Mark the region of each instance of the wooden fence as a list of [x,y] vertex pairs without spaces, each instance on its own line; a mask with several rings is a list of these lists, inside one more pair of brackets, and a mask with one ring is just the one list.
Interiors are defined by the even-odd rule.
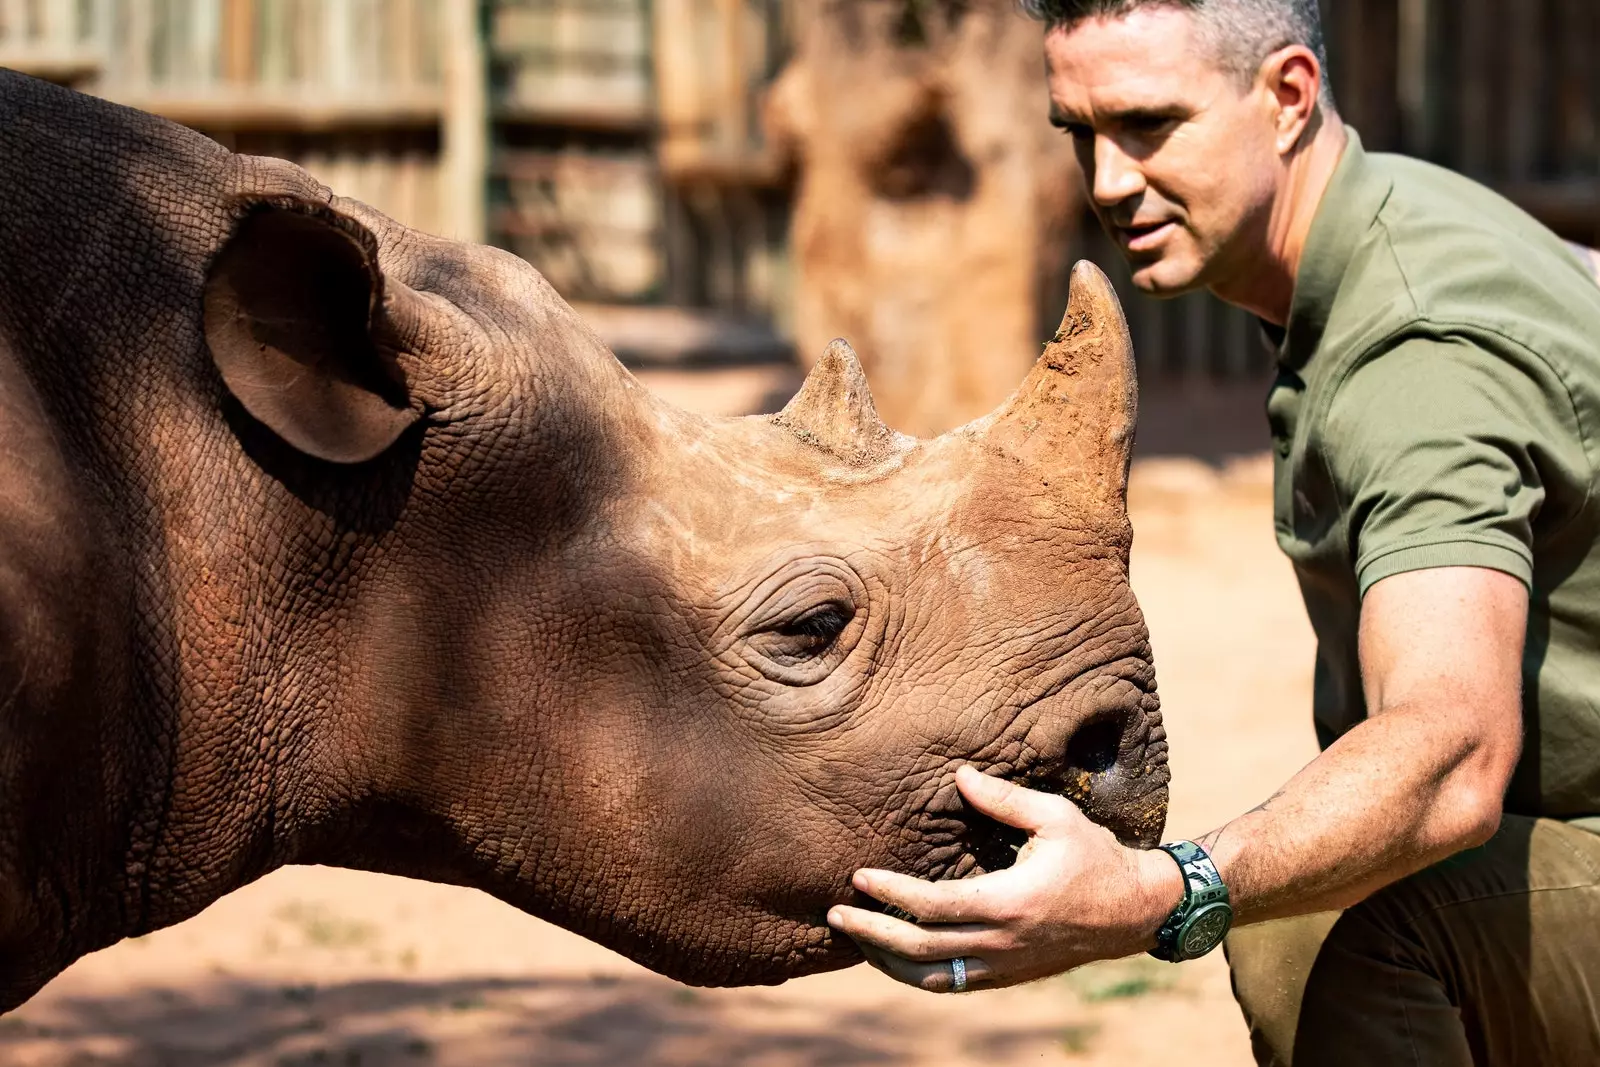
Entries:
[[1600,30],[1600,6],[1592,0],[1325,0],[1335,88],[1345,113],[1372,146],[1427,158],[1497,187],[1570,238],[1600,239]]
[[493,241],[535,263],[558,290],[571,299],[634,303],[657,299],[665,287],[663,189],[656,160],[649,7],[645,0],[497,0],[487,5],[495,148],[490,173],[490,234]]
[[[538,264],[565,293],[586,300],[672,303],[732,310],[782,322],[788,301],[787,198],[759,137],[758,95],[785,58],[786,0],[0,0],[0,63],[73,84],[192,124],[235,148],[294,158],[335,187],[424,229],[493,240]],[[1600,244],[1600,5],[1594,0],[1323,0],[1334,86],[1343,112],[1372,148],[1399,150],[1451,166],[1501,189],[1566,236]],[[1156,302],[1131,290],[1118,254],[1087,218],[1075,250],[1105,265],[1118,280],[1148,374],[1220,379],[1262,377],[1271,362],[1251,319],[1205,295]],[[1041,332],[1053,328],[1064,294],[1046,296]]]
[[408,223],[432,231],[482,239],[483,94],[474,3],[469,0],[0,0],[0,64],[59,81],[192,125],[237,150],[279,155],[299,162],[342,194],[361,199]]

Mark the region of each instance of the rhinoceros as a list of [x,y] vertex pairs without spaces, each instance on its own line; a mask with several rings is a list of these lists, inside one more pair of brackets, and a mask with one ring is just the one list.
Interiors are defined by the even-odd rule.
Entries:
[[945,879],[1005,865],[1018,842],[965,809],[952,782],[960,764],[1068,795],[1123,841],[1154,844],[1164,822],[1169,771],[1146,629],[1126,575],[1131,538],[1124,500],[1136,395],[1127,329],[1103,275],[1080,265],[1064,325],[1014,397],[993,415],[932,441],[903,437],[880,423],[853,353],[835,343],[780,415],[712,420],[671,408],[640,385],[531,266],[506,253],[417,233],[326,189],[291,163],[234,154],[179,125],[0,71],[0,1007],[15,1007],[81,954],[190,917],[223,895],[284,864],[329,864],[478,887],[689,984],[766,984],[860,960],[823,919],[862,865]]

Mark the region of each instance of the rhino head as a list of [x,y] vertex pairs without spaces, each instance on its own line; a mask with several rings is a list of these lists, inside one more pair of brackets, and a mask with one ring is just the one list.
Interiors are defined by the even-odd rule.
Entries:
[[[855,959],[822,918],[862,865],[951,878],[1009,862],[1015,842],[965,813],[952,780],[962,762],[1068,795],[1127,842],[1154,844],[1164,821],[1167,769],[1147,634],[1126,577],[1130,532],[1123,501],[1135,410],[1134,364],[1124,319],[1104,275],[1082,263],[1061,330],[1014,397],[993,415],[930,442],[898,435],[880,422],[854,352],[836,341],[778,416],[713,420],[672,408],[638,385],[531,268],[506,254],[426,239],[351,203],[283,200],[253,207],[215,261],[206,293],[206,336],[223,378],[248,415],[299,454],[371,468],[410,463],[409,494],[373,561],[350,579],[351,610],[340,620],[361,667],[341,680],[339,707],[371,709],[330,723],[337,774],[370,782],[373,794],[427,815],[459,865],[449,873],[688,982],[769,982]],[[349,843],[328,861],[397,869],[392,848]]]
[[1155,843],[1165,818],[1168,772],[1146,630],[1129,585],[1125,481],[1135,408],[1131,347],[1116,299],[1096,269],[1080,265],[1063,327],[1015,395],[994,414],[932,441],[910,440],[881,424],[853,353],[835,343],[781,415],[719,421],[672,409],[641,386],[530,266],[505,253],[426,236],[329,192],[293,165],[236,155],[175,126],[13,76],[0,81],[0,411],[8,428],[0,488],[28,507],[0,510],[0,690],[0,801],[30,818],[0,832],[0,1005],[14,1005],[84,951],[182,919],[278,865],[317,862],[475,886],[689,983],[770,983],[860,958],[823,920],[862,865],[949,879],[1009,863],[1016,840],[965,809],[952,782],[960,764],[1066,794],[1128,843]]

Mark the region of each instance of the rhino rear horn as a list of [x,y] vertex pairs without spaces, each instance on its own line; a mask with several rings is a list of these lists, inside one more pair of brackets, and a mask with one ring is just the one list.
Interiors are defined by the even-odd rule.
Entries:
[[1075,494],[1087,494],[1108,507],[1123,508],[1137,414],[1137,382],[1133,348],[1126,319],[1109,279],[1092,262],[1080,261],[1072,271],[1069,302],[1060,327],[1017,392],[985,422],[983,439],[1020,458],[1048,481],[1057,477],[1074,487]]
[[789,429],[803,440],[851,463],[868,464],[881,460],[894,451],[896,436],[879,417],[858,357],[850,345],[842,339],[835,339],[809,373],[801,389],[775,418],[775,422]]

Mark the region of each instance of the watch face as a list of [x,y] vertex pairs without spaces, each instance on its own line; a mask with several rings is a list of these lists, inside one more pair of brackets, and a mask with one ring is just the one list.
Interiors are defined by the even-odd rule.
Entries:
[[1200,909],[1186,922],[1177,939],[1179,952],[1182,958],[1193,959],[1205,955],[1217,947],[1229,931],[1232,921],[1232,909],[1227,903],[1217,903]]

